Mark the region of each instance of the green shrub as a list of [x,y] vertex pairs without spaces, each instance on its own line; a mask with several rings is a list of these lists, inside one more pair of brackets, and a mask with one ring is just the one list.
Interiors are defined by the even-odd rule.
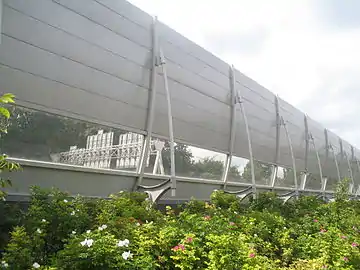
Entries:
[[[48,190],[33,188],[31,202],[21,226],[14,227],[1,260],[0,268],[19,269],[31,269],[39,265],[41,269],[219,269],[277,269],[281,270],[340,269],[360,269],[360,219],[359,202],[351,201],[344,195],[337,195],[336,201],[326,204],[313,197],[301,197],[285,204],[272,193],[261,194],[257,199],[252,199],[247,205],[241,203],[235,196],[218,191],[211,195],[211,203],[190,200],[178,214],[168,205],[165,214],[161,214],[146,198],[145,194],[124,192],[113,195],[109,199],[89,200],[79,196],[74,198],[56,189]],[[13,225],[19,224],[16,217]],[[344,192],[344,188],[339,189],[339,193]]]

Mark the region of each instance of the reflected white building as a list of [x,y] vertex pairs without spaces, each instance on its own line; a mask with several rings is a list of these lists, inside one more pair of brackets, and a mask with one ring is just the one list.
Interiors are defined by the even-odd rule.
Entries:
[[[95,168],[129,169],[133,169],[135,170],[139,162],[144,141],[144,137],[143,135],[130,132],[120,135],[118,141],[114,143],[114,132],[110,132],[104,133],[104,130],[99,130],[97,134],[89,136],[87,138],[86,148],[77,148],[77,146],[71,146],[69,151],[60,153],[58,157],[58,162],[63,163],[88,167]],[[159,170],[163,175],[163,170],[161,153],[164,145],[164,143],[157,140],[151,140],[151,149],[146,162],[146,167],[149,166],[150,155],[156,155],[156,165],[153,169]],[[159,162],[161,166],[157,166]]]

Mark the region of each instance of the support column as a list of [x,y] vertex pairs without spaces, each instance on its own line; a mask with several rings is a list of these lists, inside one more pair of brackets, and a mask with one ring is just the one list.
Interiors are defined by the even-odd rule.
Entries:
[[334,150],[332,145],[331,144],[329,145],[331,152],[332,150],[334,160],[335,162],[335,164],[337,172],[338,182],[342,181],[341,180],[341,177],[339,167],[338,162],[335,151]]
[[234,67],[232,66],[230,67],[229,68],[229,75],[230,89],[231,95],[230,99],[231,113],[230,130],[229,147],[229,151],[226,158],[224,171],[222,176],[222,180],[224,184],[222,188],[226,189],[228,179],[228,175],[231,164],[232,159],[235,140],[236,132],[236,106],[237,102],[236,95],[235,84]]
[[288,143],[291,156],[292,160],[293,173],[294,177],[294,183],[297,196],[298,194],[298,185],[297,176],[296,165],[295,158],[293,150],[292,143],[289,132],[288,131],[287,126],[282,116],[281,118],[281,122],[285,130]]
[[[248,124],[247,117],[241,94],[239,91],[236,91],[236,99],[238,104],[239,102],[244,121],[247,137],[249,153],[249,158],[251,169],[252,188],[253,198],[256,198],[257,194],[256,193],[256,185],[255,176],[254,165],[253,154],[252,149],[251,136]],[[235,83],[236,82],[234,68],[232,68],[232,75],[234,79]]]
[[151,141],[155,110],[156,92],[156,88],[157,84],[156,79],[157,73],[156,66],[158,58],[158,47],[157,24],[157,17],[153,18],[152,33],[152,54],[151,69],[150,88],[149,90],[150,94],[148,106],[148,111],[146,123],[146,133],[142,148],[142,151],[137,169],[138,177],[133,190],[137,190],[137,189],[142,183],[145,168],[146,164],[146,160],[149,154],[149,150]]
[[[322,171],[321,160],[318,151],[316,147],[315,141],[312,135],[313,134],[309,134],[310,141],[311,141],[315,151],[318,165],[319,170],[319,174],[321,183],[321,189],[323,193],[324,197],[325,196],[325,192],[326,182],[324,186],[325,179],[324,179]],[[324,191],[323,188],[323,186],[324,187]]]
[[304,190],[305,189],[308,176],[308,159],[310,144],[309,140],[310,138],[308,126],[308,122],[307,117],[308,116],[304,115],[304,126],[305,130],[304,134],[305,146],[305,153],[304,160],[305,170],[301,176],[301,179],[300,190]]
[[355,183],[352,169],[351,163],[349,158],[347,154],[348,153],[345,153],[345,157],[347,161],[348,168],[350,176],[351,184],[350,183],[350,188],[351,190],[350,192],[351,194],[354,187]]
[[168,83],[166,65],[166,60],[163,53],[162,49],[160,49],[160,63],[162,67],[162,71],[163,75],[165,89],[166,95],[167,104],[168,120],[170,147],[170,162],[171,162],[170,166],[171,191],[171,196],[175,196],[176,194],[176,183],[175,162],[175,144],[174,139],[173,120],[172,113],[171,98]]
[[275,119],[276,131],[276,149],[274,161],[274,165],[272,167],[270,183],[271,188],[274,188],[278,171],[278,165],[277,165],[279,157],[280,143],[280,132],[281,124],[279,108],[279,104],[278,97],[276,96],[274,96],[275,111],[276,121]]

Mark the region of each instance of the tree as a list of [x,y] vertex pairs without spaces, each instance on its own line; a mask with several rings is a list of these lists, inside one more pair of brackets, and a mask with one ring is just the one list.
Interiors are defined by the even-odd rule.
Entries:
[[[254,160],[254,170],[256,183],[261,184],[269,184],[269,180],[271,176],[271,165],[260,162],[261,161]],[[246,181],[251,182],[252,180],[251,169],[251,165],[250,160],[246,165],[243,172],[242,176]]]
[[[216,160],[215,157],[205,157],[197,161],[195,161],[192,153],[188,146],[180,143],[176,143],[175,148],[175,162],[176,174],[181,176],[185,176],[198,178],[211,179],[221,179],[224,169],[224,164],[221,160]],[[163,155],[163,162],[165,171],[168,175],[170,172],[170,151],[169,144],[170,143],[166,142],[162,155]],[[238,179],[241,177],[239,172],[236,166],[231,166],[229,170],[229,177],[232,177],[234,179]]]
[[13,117],[9,120],[8,135],[0,139],[3,146],[3,151],[14,157],[44,160],[51,160],[51,154],[69,150],[69,146],[76,145],[81,148],[86,146],[87,136],[94,134],[100,129],[109,130],[109,128],[103,128],[103,127],[82,121],[72,119],[53,115],[41,112],[18,107],[13,109]]
[[[181,175],[185,175],[189,172],[193,171],[194,162],[193,159],[193,155],[188,146],[184,144],[178,143],[177,142],[174,148],[175,152],[175,162],[176,174]],[[166,142],[162,153],[163,158],[163,162],[164,168],[166,173],[170,174],[170,163],[171,165],[170,156],[170,149],[169,142]]]
[[[0,156],[0,171],[1,173],[6,172],[11,172],[19,169],[20,168],[19,164],[12,162],[8,161],[7,156],[6,154],[2,153]],[[11,115],[8,109],[1,105],[0,110],[0,135],[6,134],[7,132],[8,123]],[[15,96],[11,94],[5,94],[0,97],[0,103],[3,104],[9,104],[14,103],[14,98]],[[5,179],[2,177],[0,177],[0,187],[3,188],[7,188],[5,187],[11,186],[11,182],[9,179]],[[5,200],[6,192],[2,190],[0,190],[0,199]],[[2,135],[1,138],[3,137]]]

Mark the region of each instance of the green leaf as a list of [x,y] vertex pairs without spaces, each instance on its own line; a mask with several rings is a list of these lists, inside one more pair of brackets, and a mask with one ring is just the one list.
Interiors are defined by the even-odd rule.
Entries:
[[0,114],[2,114],[5,118],[9,119],[10,117],[10,113],[8,109],[1,107],[0,108]]
[[14,99],[15,97],[16,96],[10,93],[8,93],[4,94],[4,95],[0,97],[0,102],[3,103],[7,104],[8,103],[15,103]]

